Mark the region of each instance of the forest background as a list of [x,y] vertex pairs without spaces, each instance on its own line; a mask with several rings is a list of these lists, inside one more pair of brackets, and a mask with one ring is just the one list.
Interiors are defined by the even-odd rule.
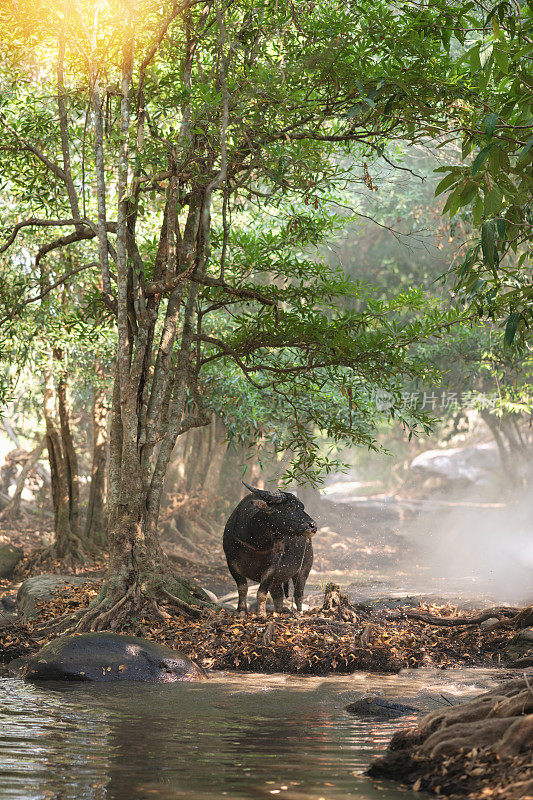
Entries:
[[[43,514],[53,510],[54,535],[36,561],[78,565],[108,545],[110,576],[95,608],[81,621],[88,627],[162,589],[191,603],[191,590],[160,549],[160,528],[172,519],[177,535],[192,542],[220,535],[220,521],[241,495],[241,480],[312,487],[344,461],[375,470],[367,455],[384,445],[396,455],[379,485],[391,489],[418,448],[464,441],[485,426],[496,442],[503,466],[502,487],[530,482],[531,360],[529,346],[531,311],[532,8],[530,3],[149,3],[1,4],[1,221],[0,346],[4,427],[13,440],[31,453],[20,460],[19,487],[46,448],[49,462],[33,485]],[[16,519],[21,510],[14,463],[3,473],[3,519]]]

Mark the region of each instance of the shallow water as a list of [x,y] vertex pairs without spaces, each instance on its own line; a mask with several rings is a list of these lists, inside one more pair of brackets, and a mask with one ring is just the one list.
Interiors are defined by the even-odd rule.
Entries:
[[495,686],[497,671],[466,669],[447,672],[432,670],[406,671],[396,676],[358,675],[323,679],[273,675],[214,674],[207,682],[166,684],[155,686],[136,684],[79,685],[56,684],[53,689],[36,687],[11,678],[0,679],[0,798],[23,800],[153,800],[241,798],[273,798],[278,795],[285,800],[370,800],[420,797],[389,784],[375,782],[361,775],[373,757],[383,751],[393,731],[415,718],[405,718],[391,722],[359,719],[343,711],[346,704],[369,692],[404,701],[427,710],[449,702],[454,703]]

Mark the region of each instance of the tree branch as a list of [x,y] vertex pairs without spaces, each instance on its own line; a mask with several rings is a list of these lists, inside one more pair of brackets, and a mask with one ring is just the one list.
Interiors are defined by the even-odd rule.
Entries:
[[57,164],[45,155],[34,145],[29,142],[17,133],[17,132],[6,120],[4,116],[0,112],[0,122],[8,131],[14,135],[23,148],[28,150],[34,154],[50,171],[64,183],[66,183],[66,175],[63,169]]
[[47,284],[44,290],[37,295],[26,299],[16,304],[9,315],[0,320],[0,327],[9,320],[22,308],[34,302],[36,302],[42,299],[46,296],[54,289],[66,282],[69,278],[85,270],[99,266],[98,262],[92,262],[73,269],[61,276],[58,280],[51,284]]
[[44,256],[53,250],[60,248],[79,241],[93,239],[96,235],[93,231],[86,228],[81,228],[68,235],[60,237],[42,246],[37,253],[35,261],[35,266],[37,267]]
[[249,373],[251,371],[243,361],[238,353],[227,345],[222,340],[203,334],[199,335],[195,335],[194,340],[212,344],[220,349],[223,354],[231,357],[239,367],[249,382],[256,388],[260,390],[264,388],[250,377]]
[[190,279],[205,286],[219,288],[232,296],[242,299],[252,299],[267,305],[277,308],[276,301],[265,296],[255,290],[244,288],[233,287],[223,281],[223,280],[206,276],[199,277],[194,276]]
[[74,219],[62,220],[53,219],[49,220],[42,220],[35,218],[29,218],[14,225],[11,233],[5,243],[0,248],[0,254],[4,253],[14,242],[20,230],[26,227],[51,227],[74,226],[79,224],[79,220]]
[[64,180],[66,187],[73,216],[79,220],[80,218],[80,213],[77,194],[72,177],[70,150],[68,134],[68,120],[65,102],[64,77],[64,60],[66,40],[65,33],[66,21],[66,17],[62,21],[61,30],[58,39],[57,83],[57,91],[58,112],[60,128],[61,146],[63,158],[64,172]]
[[106,223],[106,195],[103,135],[103,125],[100,93],[98,80],[98,76],[95,70],[91,95],[94,123],[94,147],[96,178],[96,186],[98,217],[97,231],[99,246],[100,265],[102,277],[102,282],[104,293],[110,296],[112,295],[111,289],[108,252],[109,246]]

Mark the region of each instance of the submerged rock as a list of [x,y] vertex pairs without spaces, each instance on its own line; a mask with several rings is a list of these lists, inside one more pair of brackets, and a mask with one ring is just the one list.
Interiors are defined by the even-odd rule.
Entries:
[[351,713],[361,716],[373,716],[387,719],[419,713],[420,709],[378,697],[365,697],[346,706],[345,710]]
[[0,546],[0,578],[6,578],[11,576],[15,568],[25,553],[22,548],[13,545],[8,543],[2,543]]
[[155,683],[196,680],[206,678],[205,672],[185,655],[162,645],[137,637],[105,632],[60,636],[31,657],[16,659],[8,665],[10,674],[32,682],[43,681],[133,681]]
[[56,592],[61,591],[68,585],[79,586],[89,582],[94,582],[91,578],[80,576],[53,574],[43,574],[28,578],[22,583],[17,594],[17,601],[20,614],[26,621],[36,615],[35,607],[36,603],[45,601],[50,599]]

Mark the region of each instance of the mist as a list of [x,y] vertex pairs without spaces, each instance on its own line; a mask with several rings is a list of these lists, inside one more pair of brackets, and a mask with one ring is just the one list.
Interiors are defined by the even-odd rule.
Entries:
[[435,501],[433,512],[428,507],[421,512],[412,529],[406,531],[415,561],[412,578],[413,587],[427,589],[433,586],[437,591],[445,584],[449,591],[457,591],[461,596],[475,598],[485,597],[497,603],[526,604],[533,601],[533,499],[524,491],[517,491],[509,498],[495,497],[492,502],[463,498],[459,501],[450,500],[450,506]]

